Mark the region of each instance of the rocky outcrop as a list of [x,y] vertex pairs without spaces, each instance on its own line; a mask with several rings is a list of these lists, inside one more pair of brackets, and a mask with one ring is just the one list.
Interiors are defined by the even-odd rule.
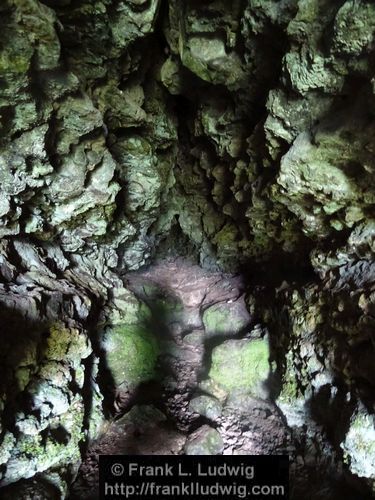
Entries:
[[[233,359],[238,367],[235,384],[244,388],[235,395],[252,415],[259,411],[253,396],[274,400],[301,442],[300,460],[316,464],[320,455],[374,487],[374,467],[362,457],[371,453],[359,444],[373,433],[373,375],[374,189],[374,53],[375,5],[367,0],[198,1],[194,0],[4,0],[0,7],[2,42],[0,61],[0,312],[2,327],[0,402],[0,479],[7,489],[17,485],[27,496],[30,485],[42,495],[65,495],[87,441],[98,434],[101,420],[125,406],[137,386],[153,381],[158,360],[170,357],[181,366],[174,344],[167,340],[162,358],[155,342],[152,308],[173,313],[173,322],[192,326],[184,343],[200,347],[204,328],[214,361],[200,373],[193,369],[197,360],[207,363],[199,349],[190,359],[188,371],[215,401],[195,400],[191,409],[206,416],[228,411],[218,395],[233,388],[215,386]],[[183,295],[161,297],[152,289],[141,290],[127,281],[128,273],[159,259],[177,255],[188,256],[210,271],[243,272],[247,281],[249,317],[243,298],[222,292],[228,302],[198,295],[213,282],[200,282],[185,309],[181,304]],[[184,395],[174,410],[191,403]],[[245,425],[234,423],[237,433],[246,432]],[[182,291],[187,283],[180,282],[174,289]]]

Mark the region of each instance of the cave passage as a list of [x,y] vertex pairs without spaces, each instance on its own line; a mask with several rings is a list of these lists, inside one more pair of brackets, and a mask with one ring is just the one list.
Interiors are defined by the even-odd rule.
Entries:
[[[113,401],[117,417],[89,450],[73,487],[73,498],[92,498],[98,490],[98,454],[248,454],[287,453],[292,447],[286,424],[277,408],[268,399],[270,388],[269,342],[265,330],[251,318],[246,307],[245,285],[240,276],[209,272],[186,260],[180,258],[160,262],[142,271],[133,272],[126,276],[127,287],[149,308],[137,324],[129,328],[122,327],[122,334],[113,338],[107,350],[107,366],[112,375]],[[121,363],[117,357],[120,351],[126,352],[126,358]]]
[[290,458],[290,498],[294,500],[367,500],[375,496],[375,264],[374,260],[375,210],[375,3],[367,0],[4,0],[0,1],[0,339],[0,497],[6,500],[97,498],[99,453],[200,455],[288,454]]

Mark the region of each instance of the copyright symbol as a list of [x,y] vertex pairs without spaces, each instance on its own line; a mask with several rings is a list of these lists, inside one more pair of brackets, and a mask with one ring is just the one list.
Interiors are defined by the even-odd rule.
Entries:
[[116,463],[111,465],[111,471],[112,475],[118,477],[123,475],[124,473],[124,467],[122,464]]

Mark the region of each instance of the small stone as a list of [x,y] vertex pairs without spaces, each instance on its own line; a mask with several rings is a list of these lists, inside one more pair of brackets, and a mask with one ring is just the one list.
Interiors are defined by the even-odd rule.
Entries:
[[214,348],[212,355],[212,363],[209,375],[210,378],[229,393],[249,393],[260,398],[265,399],[269,396],[269,391],[266,382],[270,375],[269,350],[268,339],[245,340],[229,340]]
[[243,300],[239,300],[234,302],[219,303],[209,307],[203,313],[202,319],[207,337],[222,336],[234,336],[246,328],[250,321],[250,317]]
[[214,455],[221,454],[224,448],[223,440],[220,434],[217,430],[206,425],[201,427],[196,431],[190,435],[184,449],[186,455]]
[[189,410],[193,412],[197,413],[211,420],[216,420],[220,417],[222,410],[221,402],[216,399],[206,395],[202,395],[192,399],[189,405]]

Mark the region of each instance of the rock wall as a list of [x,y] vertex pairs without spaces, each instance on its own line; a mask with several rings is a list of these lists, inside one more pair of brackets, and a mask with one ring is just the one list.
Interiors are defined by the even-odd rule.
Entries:
[[[78,467],[72,465],[90,436],[94,437],[111,401],[102,332],[108,327],[115,340],[124,325],[134,325],[145,307],[127,288],[122,276],[160,257],[189,254],[207,268],[246,273],[250,287],[249,308],[269,329],[281,380],[276,400],[292,427],[303,434],[306,428],[325,437],[352,473],[373,484],[375,473],[372,445],[374,404],[373,342],[375,198],[373,183],[375,131],[374,64],[375,3],[364,0],[209,0],[4,0],[0,6],[2,45],[0,55],[0,309],[2,332],[0,399],[0,473],[4,486],[39,474],[39,489],[57,487],[63,496]],[[343,417],[336,430],[336,415]]]

